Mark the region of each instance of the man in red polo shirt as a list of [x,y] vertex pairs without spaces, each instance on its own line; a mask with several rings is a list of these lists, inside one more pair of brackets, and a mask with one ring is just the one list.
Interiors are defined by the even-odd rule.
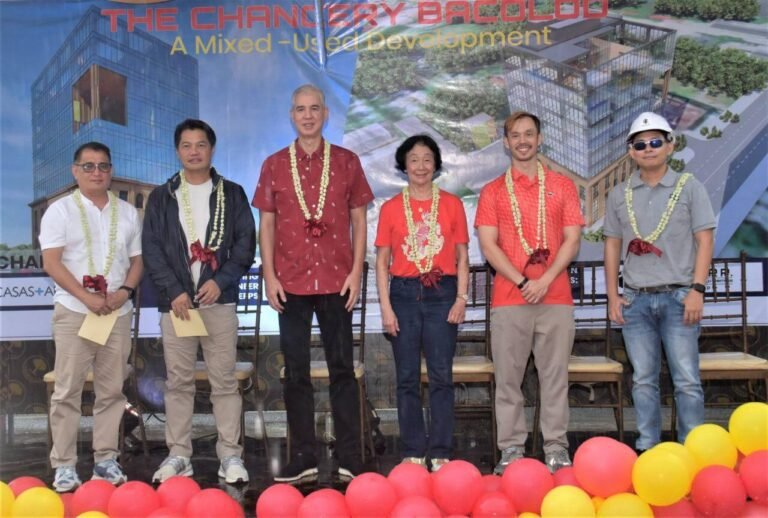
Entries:
[[527,430],[524,413],[524,399],[521,388],[529,355],[533,352],[539,379],[541,403],[541,428],[544,439],[545,461],[551,472],[570,464],[566,434],[569,416],[568,399],[568,363],[575,332],[572,295],[566,268],[578,253],[583,219],[575,186],[571,180],[544,167],[536,157],[541,143],[540,121],[534,114],[517,111],[508,117],[504,126],[504,143],[512,157],[511,165],[504,174],[487,184],[481,191],[475,221],[482,252],[496,271],[493,286],[491,320],[492,348],[497,386],[496,403],[498,446],[503,455],[494,472],[501,475],[509,463],[523,456]]
[[330,400],[335,427],[339,477],[349,480],[361,472],[359,397],[354,373],[351,311],[359,296],[366,244],[366,208],[374,197],[356,154],[344,148],[330,144],[322,137],[322,128],[329,115],[323,92],[313,85],[303,85],[293,92],[291,117],[299,138],[264,161],[252,205],[260,210],[260,241],[262,266],[269,305],[279,313],[280,342],[285,361],[284,395],[292,447],[292,459],[274,480],[280,482],[301,482],[316,479],[317,473],[313,389],[310,376],[310,342],[313,313],[317,315],[330,374]]

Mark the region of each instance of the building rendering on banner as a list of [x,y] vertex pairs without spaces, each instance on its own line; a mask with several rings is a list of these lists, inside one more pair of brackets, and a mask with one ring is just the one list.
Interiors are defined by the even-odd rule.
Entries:
[[542,119],[544,140],[542,152],[554,168],[574,180],[578,188],[587,225],[592,225],[604,216],[606,196],[612,187],[626,178],[631,170],[631,162],[627,154],[626,132],[634,118],[642,112],[656,110],[659,99],[653,91],[653,82],[663,77],[662,100],[666,97],[674,53],[675,31],[668,30],[614,18],[560,21],[549,25],[555,44],[509,48],[505,56],[505,74],[510,110],[525,110],[537,114]]
[[75,185],[70,169],[72,154],[78,145],[90,141],[101,141],[111,148],[114,166],[111,190],[121,198],[134,204],[141,211],[152,187],[164,181],[177,165],[172,139],[174,128],[182,120],[189,117],[197,118],[199,113],[198,64],[196,58],[183,54],[170,55],[171,45],[139,29],[129,33],[123,20],[118,23],[117,31],[111,33],[108,19],[102,16],[97,8],[89,8],[34,82],[31,90],[33,162],[32,240],[36,247],[40,221],[45,210],[50,203],[67,194]]

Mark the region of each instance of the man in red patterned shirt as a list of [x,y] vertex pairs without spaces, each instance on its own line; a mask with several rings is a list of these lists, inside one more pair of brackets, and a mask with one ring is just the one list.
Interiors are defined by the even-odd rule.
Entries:
[[492,295],[491,332],[496,381],[496,409],[499,447],[502,457],[494,472],[501,475],[509,463],[523,456],[527,430],[524,413],[524,399],[521,388],[529,355],[533,352],[540,383],[541,411],[541,428],[544,439],[545,461],[551,472],[571,464],[567,449],[568,405],[568,363],[575,331],[570,283],[566,268],[578,253],[583,219],[575,186],[571,180],[544,167],[536,157],[542,141],[539,118],[527,112],[515,112],[508,117],[504,126],[504,144],[512,156],[511,164],[506,173],[487,184],[481,191],[475,221],[482,252],[496,272]]
[[292,144],[267,158],[264,162],[252,204],[260,210],[260,240],[262,268],[269,305],[279,313],[280,342],[285,361],[284,395],[292,447],[292,460],[274,480],[280,482],[301,482],[316,479],[317,473],[313,389],[310,376],[310,342],[313,313],[317,316],[330,375],[330,400],[335,427],[339,477],[349,480],[362,471],[360,435],[359,396],[354,373],[351,311],[359,296],[366,244],[366,208],[374,197],[356,154],[344,148],[330,144],[322,137],[322,128],[329,115],[323,92],[313,85],[303,85],[293,92],[290,114],[299,137]]

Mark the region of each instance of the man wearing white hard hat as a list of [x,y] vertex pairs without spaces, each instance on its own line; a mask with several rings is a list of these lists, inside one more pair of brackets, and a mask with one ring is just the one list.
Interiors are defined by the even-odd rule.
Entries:
[[[645,112],[632,123],[627,139],[630,155],[639,169],[609,194],[604,227],[605,241],[605,270],[610,319],[621,325],[626,349],[634,370],[632,393],[639,435],[635,445],[636,450],[646,450],[660,442],[661,422],[659,375],[663,348],[674,385],[677,416],[678,441],[683,442],[689,431],[703,421],[704,401],[699,372],[698,341],[706,281],[713,250],[715,219],[708,194],[704,186],[689,172],[679,174],[668,168],[667,161],[674,151],[674,136],[669,123],[657,114]],[[619,263],[623,258],[623,293],[618,292]]]

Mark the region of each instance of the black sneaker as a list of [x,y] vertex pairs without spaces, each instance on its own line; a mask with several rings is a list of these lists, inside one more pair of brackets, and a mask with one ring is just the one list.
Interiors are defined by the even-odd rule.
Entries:
[[358,459],[347,459],[343,461],[340,461],[337,469],[337,473],[341,481],[346,482],[350,481],[365,471],[362,462]]
[[295,455],[291,462],[282,468],[279,474],[273,478],[275,482],[294,483],[302,483],[316,481],[318,474],[318,464],[315,457],[299,453]]

